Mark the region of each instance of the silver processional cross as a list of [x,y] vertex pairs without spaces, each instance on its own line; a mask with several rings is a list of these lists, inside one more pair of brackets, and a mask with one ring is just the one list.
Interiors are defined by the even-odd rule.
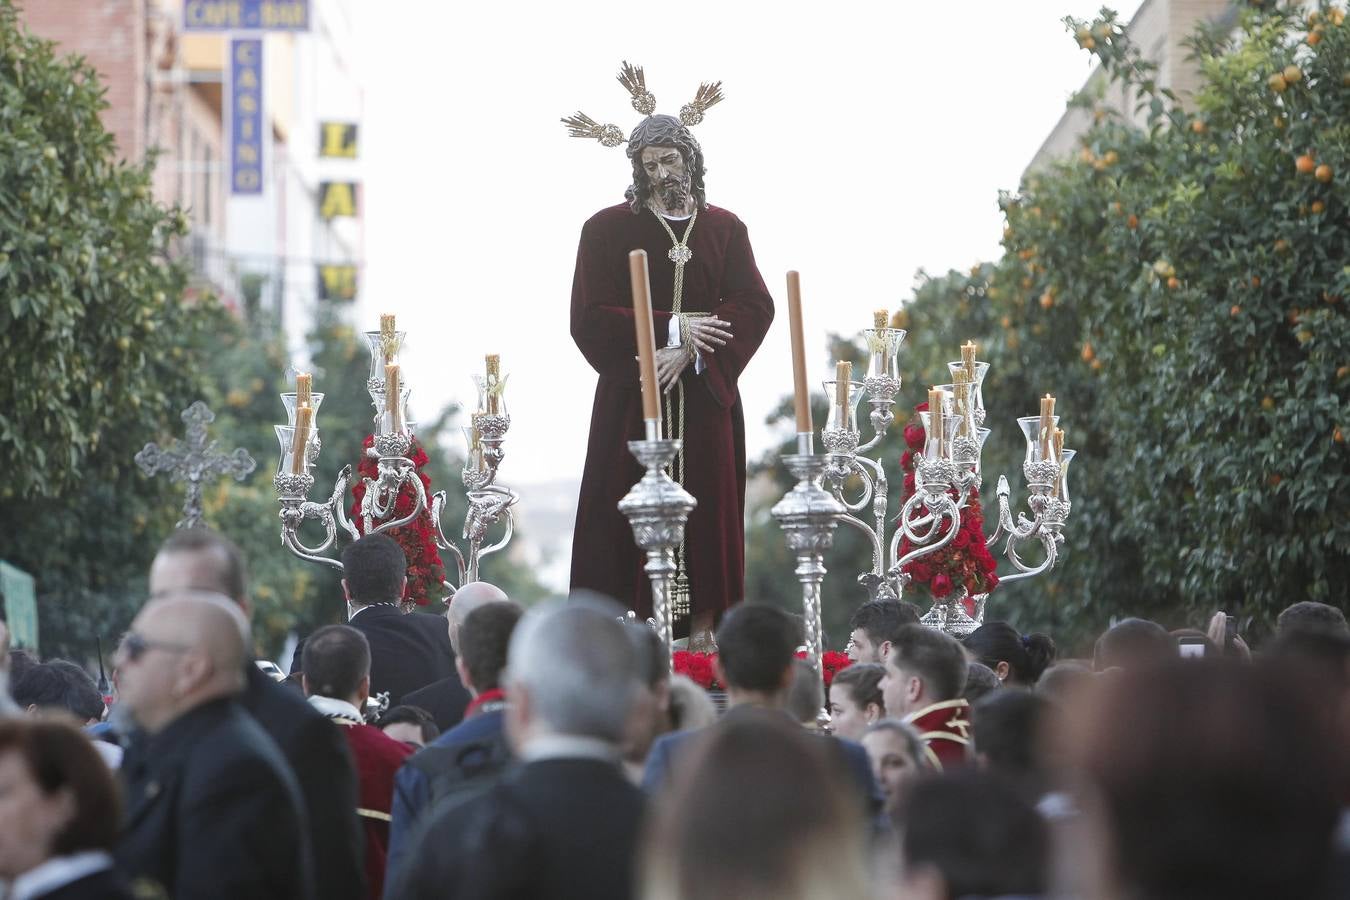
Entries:
[[207,442],[207,427],[215,418],[214,413],[201,401],[196,401],[180,416],[187,426],[187,443],[176,441],[166,449],[149,442],[135,457],[135,462],[148,477],[167,471],[173,482],[186,482],[187,486],[182,519],[175,525],[178,529],[200,527],[203,519],[202,490],[204,481],[229,475],[241,482],[255,470],[257,464],[245,449],[238,448],[228,455],[215,451],[216,441]]

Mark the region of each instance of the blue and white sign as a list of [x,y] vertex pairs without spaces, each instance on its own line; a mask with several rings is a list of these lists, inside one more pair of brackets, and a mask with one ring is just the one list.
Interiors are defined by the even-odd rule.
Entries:
[[235,38],[230,41],[230,74],[228,115],[230,148],[230,192],[235,195],[257,195],[263,192],[263,157],[265,133],[263,103],[263,42],[261,38]]
[[188,31],[224,31],[253,30],[276,31],[309,31],[309,0],[183,0],[183,30]]

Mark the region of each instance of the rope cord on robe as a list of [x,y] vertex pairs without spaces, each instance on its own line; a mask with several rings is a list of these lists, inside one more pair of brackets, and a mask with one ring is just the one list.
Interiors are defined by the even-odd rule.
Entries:
[[[668,234],[673,244],[667,255],[675,265],[671,314],[679,318],[682,346],[687,348],[689,339],[687,318],[682,312],[682,300],[685,264],[693,257],[688,242],[697,219],[698,211],[696,206],[682,237],[678,238],[663,215],[649,204],[650,210]],[[682,538],[677,554],[677,576],[671,609],[673,618],[687,618],[691,613],[691,601],[687,570],[687,538]],[[665,420],[675,424],[671,438],[683,441],[685,434],[685,389],[683,381],[676,381],[676,399],[677,415],[672,415],[672,401],[668,392],[665,399]],[[676,481],[683,487],[685,483],[685,451],[682,447],[673,464],[677,469]]]

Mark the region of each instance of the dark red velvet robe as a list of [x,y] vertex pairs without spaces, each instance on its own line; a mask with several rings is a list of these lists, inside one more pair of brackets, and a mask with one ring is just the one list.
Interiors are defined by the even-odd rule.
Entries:
[[[617,504],[643,473],[628,449],[627,441],[644,437],[628,263],[630,250],[647,250],[657,347],[665,346],[673,296],[674,263],[669,260],[670,237],[649,209],[635,215],[625,203],[599,212],[583,225],[571,299],[571,335],[598,376],[573,543],[571,578],[572,590],[591,589],[613,597],[645,617],[651,613],[651,591],[643,569],[645,561]],[[696,375],[692,362],[682,375],[685,391],[685,488],[699,501],[686,529],[686,554],[693,612],[710,611],[718,614],[742,599],[744,588],[744,505],[746,469],[744,423],[737,380],[764,337],[773,317],[773,302],[757,268],[744,224],[731,212],[712,206],[700,211],[689,244],[694,256],[685,268],[682,312],[711,312],[732,324],[733,339],[705,360],[707,369]],[[688,222],[671,220],[671,228],[681,237]]]

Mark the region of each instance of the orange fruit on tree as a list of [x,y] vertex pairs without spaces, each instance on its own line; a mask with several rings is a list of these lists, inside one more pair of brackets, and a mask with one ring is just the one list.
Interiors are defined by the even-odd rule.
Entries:
[[1175,276],[1169,276],[1166,283],[1168,288],[1174,290],[1180,287],[1181,283]]
[[1119,160],[1119,155],[1117,151],[1113,150],[1108,150],[1103,159],[1108,166],[1116,164]]
[[1288,87],[1288,83],[1282,74],[1276,73],[1268,79],[1268,86],[1277,93],[1283,93]]
[[1082,347],[1081,354],[1082,359],[1086,362],[1092,362],[1095,357],[1095,352],[1090,342],[1085,342]]
[[1202,134],[1208,129],[1206,124],[1203,120],[1197,119],[1191,122],[1191,130],[1197,134]]
[[1236,317],[1240,314],[1242,310],[1240,306],[1236,304],[1230,307],[1230,317]]
[[1273,474],[1268,477],[1268,482],[1270,486],[1275,487],[1281,483],[1282,479],[1281,475],[1277,474]]
[[1336,376],[1338,380],[1343,380],[1348,376],[1350,376],[1350,365],[1342,365],[1336,371]]
[[1340,427],[1336,427],[1333,432],[1333,441],[1336,443],[1344,443],[1344,436]]
[[1263,410],[1268,412],[1274,410],[1275,406],[1275,401],[1273,397],[1267,394],[1261,401],[1261,406]]
[[1102,367],[1102,360],[1094,358],[1090,363],[1090,368],[1094,371],[1099,371]]
[[1047,289],[1040,297],[1039,300],[1040,306],[1044,309],[1049,309],[1054,306],[1055,300],[1053,292]]
[[1313,173],[1316,167],[1316,163],[1313,157],[1308,154],[1303,154],[1296,159],[1296,171],[1300,174],[1309,174]]
[[1123,213],[1123,204],[1119,201],[1114,201],[1111,206],[1112,210],[1115,214],[1119,215]]
[[1277,130],[1281,130],[1285,128],[1286,122],[1282,116],[1275,116],[1272,121],[1274,126]]
[[1250,281],[1251,287],[1255,288],[1259,288],[1261,285],[1261,281],[1260,276],[1252,276]]
[[1289,249],[1289,242],[1282,238],[1277,240],[1274,242],[1273,249],[1278,253],[1286,253]]
[[1290,84],[1296,83],[1302,79],[1303,75],[1302,71],[1298,66],[1291,64],[1284,68],[1282,74],[1286,82]]
[[1325,163],[1318,166],[1314,172],[1314,176],[1319,182],[1328,183],[1333,179],[1333,171],[1331,166]]
[[1132,230],[1136,230],[1139,224],[1139,220],[1137,216],[1133,214],[1130,214],[1127,220],[1127,227]]
[[1315,46],[1321,42],[1322,38],[1321,32],[1314,31],[1308,35],[1306,41],[1309,46]]
[[1314,214],[1320,214],[1325,211],[1325,206],[1324,202],[1320,200],[1315,200],[1310,207],[1310,211]]

